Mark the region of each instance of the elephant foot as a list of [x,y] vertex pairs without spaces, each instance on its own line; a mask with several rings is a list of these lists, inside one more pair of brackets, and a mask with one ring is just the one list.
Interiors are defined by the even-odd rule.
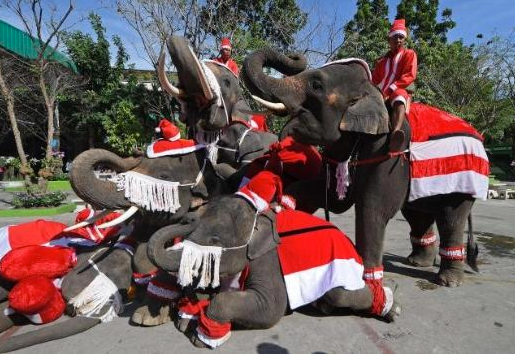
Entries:
[[386,322],[390,323],[395,321],[395,320],[401,313],[402,308],[401,307],[399,303],[395,300],[394,301],[390,310],[387,314],[383,317]]
[[190,340],[193,345],[198,348],[206,348],[213,349],[209,345],[205,343],[199,338],[196,330],[192,331],[189,337]]
[[412,245],[413,247],[411,254],[407,257],[406,262],[407,264],[418,267],[428,267],[433,266],[436,257],[437,251],[437,247],[433,245],[429,246]]
[[330,304],[322,298],[319,299],[311,304],[312,306],[325,315],[329,315],[333,312],[335,307],[334,306]]
[[194,326],[196,325],[197,321],[196,319],[189,318],[185,318],[178,316],[175,321],[175,326],[180,332],[185,333],[194,331]]
[[153,298],[147,296],[144,301],[143,305],[136,310],[132,316],[131,321],[135,324],[143,326],[157,326],[171,321],[171,302],[163,302]]
[[463,261],[459,260],[446,260],[442,259],[439,272],[436,278],[436,283],[442,286],[453,287],[460,286],[463,282],[464,278],[463,265]]

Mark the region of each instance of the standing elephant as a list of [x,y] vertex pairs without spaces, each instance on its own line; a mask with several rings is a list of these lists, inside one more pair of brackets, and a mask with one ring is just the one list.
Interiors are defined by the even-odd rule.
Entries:
[[[280,204],[285,198],[280,194],[282,189],[279,176],[265,170],[252,178],[248,184],[235,194],[211,201],[198,221],[189,225],[172,225],[159,230],[150,239],[148,249],[150,259],[158,266],[166,271],[177,273],[181,286],[211,287],[216,288],[226,279],[241,273],[245,274],[243,290],[218,292],[209,302],[204,301],[198,319],[198,328],[191,339],[195,345],[215,347],[221,344],[228,338],[231,324],[239,324],[249,328],[270,328],[282,318],[288,307],[292,309],[321,300],[326,313],[330,312],[333,307],[348,307],[354,310],[366,310],[391,320],[400,312],[399,308],[393,301],[393,294],[389,288],[384,288],[386,296],[373,287],[366,286],[363,280],[363,265],[351,241],[333,225],[309,214],[289,209],[291,202]],[[189,327],[183,323],[191,321],[192,315],[180,317],[178,328],[183,329]],[[177,237],[184,237],[183,241],[170,249],[168,245]],[[273,210],[278,210],[274,203],[279,203],[283,209],[276,215]],[[182,310],[183,301],[179,301],[179,316]]]
[[[325,145],[327,160],[332,162],[332,177],[337,166],[349,161],[351,182],[345,197],[341,200],[336,197],[334,190],[339,188],[333,176],[327,204],[332,211],[340,213],[355,205],[356,246],[365,264],[365,278],[380,281],[382,277],[382,264],[383,244],[386,225],[400,208],[411,228],[412,252],[408,258],[409,263],[420,266],[429,266],[433,264],[437,251],[431,224],[436,223],[440,237],[440,269],[436,279],[439,284],[452,287],[463,283],[463,231],[475,199],[473,193],[445,191],[438,195],[423,197],[407,202],[410,185],[410,165],[405,159],[409,139],[402,145],[400,154],[389,154],[388,145],[389,138],[388,113],[379,90],[371,83],[369,67],[360,59],[342,60],[280,79],[268,76],[262,71],[265,65],[282,72],[292,59],[271,49],[262,49],[246,57],[241,75],[248,88],[262,104],[275,111],[288,112],[292,118],[287,126],[290,134],[297,140],[305,143]],[[314,209],[325,206],[325,177],[321,177],[318,183],[300,183],[286,191],[295,197],[304,210]],[[469,138],[482,157],[487,158],[481,143],[476,136]],[[402,128],[407,138],[413,136],[409,125],[406,121]],[[480,159],[481,168],[488,171],[488,160]],[[484,189],[485,175],[478,175]],[[427,118],[424,124],[430,126],[431,119]]]

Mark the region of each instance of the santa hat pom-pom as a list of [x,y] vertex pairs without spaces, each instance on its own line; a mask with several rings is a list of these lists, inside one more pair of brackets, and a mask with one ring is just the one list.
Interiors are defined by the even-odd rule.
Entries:
[[161,128],[160,127],[156,127],[155,130],[156,133],[160,133],[161,132]]
[[39,276],[35,276],[22,280],[15,285],[9,293],[8,298],[10,307],[18,313],[27,314],[34,314],[42,310],[53,298],[56,290],[55,286],[51,280],[45,277]]
[[50,279],[40,276],[23,279],[17,283],[10,292],[8,297],[10,308],[16,312],[25,316],[33,322],[39,324],[52,322],[61,316],[64,312],[65,308],[65,304],[61,294]]
[[6,254],[0,261],[0,276],[11,281],[17,281],[34,276],[44,276],[52,279],[60,277],[68,273],[75,265],[77,261],[74,249],[63,247],[27,246],[21,248],[15,249]]

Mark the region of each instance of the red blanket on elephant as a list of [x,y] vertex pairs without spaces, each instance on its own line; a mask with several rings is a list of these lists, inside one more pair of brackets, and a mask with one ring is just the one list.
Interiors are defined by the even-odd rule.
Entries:
[[355,290],[363,288],[365,284],[363,280],[363,266],[361,258],[358,254],[351,240],[334,225],[312,215],[300,211],[290,210],[285,210],[277,214],[277,230],[281,238],[281,242],[277,249],[286,286],[290,308],[293,309],[312,302],[324,295],[327,291],[340,286],[348,290]]
[[419,103],[412,103],[408,117],[412,132],[410,147],[410,156],[411,178],[409,201],[428,196],[458,192],[469,194],[476,198],[486,199],[488,188],[489,162],[482,142],[483,138],[472,126],[459,117],[430,106]]

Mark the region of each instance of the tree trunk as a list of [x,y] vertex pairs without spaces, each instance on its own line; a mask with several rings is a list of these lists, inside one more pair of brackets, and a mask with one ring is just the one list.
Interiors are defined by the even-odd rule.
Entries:
[[[2,68],[2,64],[0,60],[0,89],[6,103],[7,107],[7,111],[9,118],[14,137],[18,155],[23,166],[28,166],[27,159],[24,150],[20,132],[18,128],[14,106],[14,98],[11,90],[8,88],[3,76]],[[29,185],[31,184],[30,175],[24,174],[25,183]]]
[[46,152],[45,156],[48,161],[52,158],[52,143],[54,132],[54,109],[55,101],[54,97],[50,97],[48,93],[43,73],[43,69],[41,68],[39,79],[39,83],[41,91],[43,95],[47,112],[47,141]]

